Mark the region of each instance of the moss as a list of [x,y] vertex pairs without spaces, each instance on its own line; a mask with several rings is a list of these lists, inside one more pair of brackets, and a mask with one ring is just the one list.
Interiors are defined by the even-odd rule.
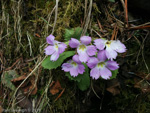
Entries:
[[[2,71],[10,67],[17,70],[21,74],[26,73],[30,73],[29,69],[33,69],[44,55],[45,40],[47,36],[51,33],[53,28],[55,15],[55,10],[53,13],[51,12],[55,6],[56,0],[21,0],[21,2],[12,0],[1,0],[0,2],[1,8],[0,13],[1,17],[0,28],[0,51],[2,51],[0,54],[0,62],[2,58]],[[44,108],[52,112],[56,112],[65,113],[69,111],[74,112],[82,111],[87,108],[91,111],[99,112],[99,106],[102,102],[103,106],[101,111],[105,112],[106,111],[110,112],[110,110],[115,111],[121,111],[129,113],[134,113],[139,112],[141,113],[150,112],[149,105],[149,94],[144,94],[139,90],[134,88],[135,83],[132,77],[126,78],[120,73],[117,75],[121,78],[125,78],[124,86],[127,87],[121,87],[121,92],[119,95],[113,96],[106,91],[105,86],[105,81],[101,80],[94,82],[94,85],[98,90],[99,95],[104,95],[105,99],[103,100],[98,100],[95,95],[86,96],[89,94],[89,91],[81,92],[77,89],[75,82],[69,81],[60,68],[56,68],[58,69],[52,71],[53,80],[57,80],[61,81],[61,84],[65,91],[59,99],[55,103],[54,101],[59,94],[53,96],[49,93],[44,95],[50,102],[45,104]],[[131,32],[129,31],[127,32],[123,24],[115,20],[118,19],[124,23],[124,17],[122,7],[118,2],[114,3],[110,3],[106,1],[93,0],[92,12],[88,32],[93,38],[99,38],[98,34],[99,35],[105,38],[110,39],[113,33],[115,23],[118,27],[118,38],[125,42],[128,50],[126,54],[129,55],[124,58],[120,55],[119,57],[126,61],[121,67],[125,64],[129,66],[126,70],[122,68],[121,72],[143,72],[148,74],[145,63],[150,67],[149,53],[149,40],[147,39],[144,43],[143,53],[144,55],[145,61],[143,59],[142,53],[139,54],[138,61],[138,65],[136,64],[137,56],[142,43],[146,34],[144,30],[139,30]],[[83,27],[85,20],[84,21],[85,0],[59,0],[57,19],[54,34],[59,41],[64,41],[64,37],[65,29],[68,29],[78,27]],[[40,98],[43,93],[46,86],[50,77],[50,72],[39,67],[36,74],[39,78],[38,83],[38,92],[36,96],[32,96],[31,99],[35,99]],[[84,99],[91,98],[89,97],[93,98],[94,96],[96,103],[89,99],[91,104],[90,107],[86,104],[81,102]],[[11,67],[21,56],[24,59],[12,67]],[[5,106],[9,103],[10,99],[4,99]],[[12,98],[7,91],[5,91],[8,98]],[[98,23],[99,19],[102,29],[100,29],[100,25]],[[89,4],[88,1],[87,8]],[[130,35],[128,34],[133,33]]]

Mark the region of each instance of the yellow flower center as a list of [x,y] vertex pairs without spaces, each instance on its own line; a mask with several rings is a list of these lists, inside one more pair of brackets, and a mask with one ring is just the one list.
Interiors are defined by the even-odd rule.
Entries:
[[58,49],[58,45],[59,44],[55,43],[55,48]]
[[104,67],[105,63],[106,62],[101,62],[96,65],[99,67]]
[[80,45],[79,48],[79,50],[85,51],[86,47],[85,45]]
[[77,66],[77,63],[74,62],[70,63],[74,66]]
[[107,41],[106,44],[106,46],[110,47],[111,41]]

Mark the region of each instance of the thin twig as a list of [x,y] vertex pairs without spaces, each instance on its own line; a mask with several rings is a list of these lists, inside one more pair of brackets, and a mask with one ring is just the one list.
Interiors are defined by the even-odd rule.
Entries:
[[89,10],[86,20],[82,34],[83,35],[85,35],[86,32],[89,24],[91,15],[92,7],[93,0],[90,0],[89,9]]
[[128,9],[127,0],[125,0],[125,16],[127,27],[128,28],[129,27],[128,22]]
[[56,101],[61,97],[65,90],[65,88],[64,88],[54,101]]
[[54,33],[54,29],[56,25],[57,18],[58,10],[58,4],[59,0],[56,0],[56,4],[55,13],[55,18],[53,28],[51,35],[52,34]]
[[92,90],[96,96],[97,98],[101,99],[95,91],[93,87],[93,84],[91,80],[91,86]]

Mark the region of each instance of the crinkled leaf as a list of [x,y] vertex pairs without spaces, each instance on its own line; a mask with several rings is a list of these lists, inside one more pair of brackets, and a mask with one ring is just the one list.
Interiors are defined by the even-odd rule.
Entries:
[[79,40],[81,36],[83,29],[79,27],[75,28],[74,34],[72,38],[74,38],[74,37]]
[[57,60],[57,61],[52,62],[54,61],[50,61],[50,56],[45,59],[42,63],[42,66],[46,69],[55,69],[61,65],[65,59],[69,57],[74,55],[75,53],[75,51],[65,51],[67,52],[63,52],[62,55],[61,53],[58,59]]
[[111,71],[112,73],[112,77],[111,75],[110,79],[116,78],[116,77],[118,73],[118,69],[117,70]]
[[[75,27],[77,28],[67,29],[65,31],[64,37],[65,41],[69,41],[71,38],[75,38],[79,40],[81,36],[82,32],[83,29],[80,27]],[[88,35],[88,33],[85,34]]]
[[90,85],[90,81],[89,70],[87,66],[88,65],[84,65],[85,67],[85,71],[83,75],[81,80],[79,81],[81,82],[77,82],[77,84],[80,90],[84,91],[88,89]]
[[11,80],[12,80],[17,77],[19,77],[19,75],[17,75],[16,71],[12,70],[10,70],[5,72],[4,72],[2,76],[1,75],[1,80],[4,85],[12,90],[15,90],[16,89],[14,85],[12,84]]
[[64,39],[65,41],[69,41],[73,35],[74,33],[74,29],[70,29],[69,31],[69,29],[65,29]]

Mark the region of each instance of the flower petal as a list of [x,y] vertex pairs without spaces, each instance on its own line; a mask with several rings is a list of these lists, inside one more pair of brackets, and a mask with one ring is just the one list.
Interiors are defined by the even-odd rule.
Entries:
[[77,67],[72,67],[70,70],[70,72],[71,76],[75,77],[79,74],[78,73]]
[[54,45],[54,43],[55,39],[54,41],[55,37],[53,35],[49,35],[46,39],[48,44]]
[[107,59],[106,54],[106,50],[102,50],[98,52],[97,56],[100,61],[105,61]]
[[97,67],[93,68],[90,72],[90,76],[94,79],[98,79],[100,76],[99,72],[99,68],[95,68]]
[[90,56],[96,55],[97,50],[95,46],[91,45],[89,46],[87,46],[87,54]]
[[111,48],[112,48],[118,52],[119,53],[124,53],[126,50],[126,46],[118,40],[117,41],[113,41],[111,44]]
[[77,39],[73,38],[71,38],[71,40],[69,42],[69,46],[72,48],[77,48],[80,43]]
[[73,66],[69,63],[65,63],[63,64],[62,65],[62,70],[66,71],[64,72],[69,72],[71,67]]
[[106,67],[110,69],[111,70],[115,70],[119,68],[119,66],[117,65],[120,65],[116,63],[118,62],[112,61],[107,61],[106,63]]
[[87,64],[90,69],[91,67],[91,69],[95,67],[99,61],[98,60],[96,57],[90,57]]
[[106,40],[101,39],[98,39],[94,40],[94,43],[99,50],[103,50],[105,47]]
[[79,60],[79,55],[74,55],[72,59],[73,59],[73,61],[79,64],[80,63],[82,62]]
[[51,56],[50,60],[52,61],[56,61],[59,57],[59,53],[58,52],[54,52]]
[[104,67],[100,69],[100,76],[104,79],[109,79],[112,75],[111,71],[105,67]]
[[78,73],[83,74],[85,72],[85,68],[83,64],[78,64]]
[[106,54],[107,58],[113,60],[114,58],[115,60],[117,56],[117,52],[111,48],[110,47],[106,47]]
[[45,50],[45,54],[48,55],[52,55],[55,51],[55,50],[54,46],[49,46],[44,49]]
[[67,47],[67,45],[63,43],[59,43],[61,44],[58,44],[58,48],[59,54],[63,53]]
[[90,44],[92,39],[90,38],[92,37],[86,36],[82,36],[80,39],[81,43],[86,45]]
[[88,54],[84,51],[84,52],[77,53],[79,54],[79,60],[82,62],[86,63],[87,62],[89,58]]

